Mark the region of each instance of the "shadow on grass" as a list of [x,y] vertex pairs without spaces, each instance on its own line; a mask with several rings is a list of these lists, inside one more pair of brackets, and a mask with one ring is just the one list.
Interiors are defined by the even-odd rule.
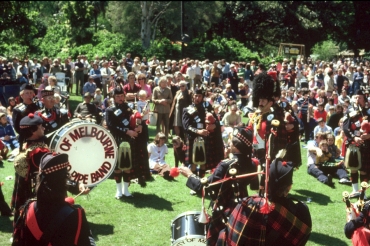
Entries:
[[114,227],[113,225],[105,224],[97,224],[89,222],[89,226],[91,231],[92,231],[93,236],[96,241],[100,241],[99,240],[98,236],[101,235],[112,235],[114,232]]
[[12,224],[13,222],[11,218],[13,217],[10,217],[0,216],[0,231],[4,233],[12,233],[13,231],[13,224]]
[[332,202],[329,196],[319,193],[309,190],[294,190],[295,192],[300,194],[301,195],[295,194],[290,195],[290,197],[292,197],[303,202],[306,202],[308,197],[310,197],[312,201],[312,203],[316,203],[322,205],[327,205]]
[[318,245],[330,245],[343,246],[347,246],[348,244],[348,243],[337,238],[332,237],[328,235],[326,235],[316,232],[312,232],[309,239],[309,242],[312,242]]
[[172,203],[163,198],[156,196],[158,195],[152,194],[145,194],[138,192],[134,192],[133,194],[134,198],[123,198],[119,201],[126,203],[129,203],[133,205],[137,208],[150,208],[158,210],[162,210],[173,211],[172,204]]

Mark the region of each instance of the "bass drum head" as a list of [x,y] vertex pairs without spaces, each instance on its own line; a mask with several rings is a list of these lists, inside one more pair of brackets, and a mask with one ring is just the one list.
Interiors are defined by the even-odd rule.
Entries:
[[70,163],[69,170],[70,178],[75,181],[82,183],[88,187],[92,187],[103,181],[113,173],[117,158],[117,146],[113,137],[106,129],[99,125],[91,123],[87,121],[75,121],[67,124],[58,130],[51,140],[50,149],[55,152],[68,154]]
[[205,235],[207,230],[206,225],[198,222],[199,217],[200,215],[200,211],[189,211],[184,213],[183,213],[178,216],[173,220],[171,224],[172,234],[172,246],[188,245],[195,246],[202,246],[206,245],[206,239]]

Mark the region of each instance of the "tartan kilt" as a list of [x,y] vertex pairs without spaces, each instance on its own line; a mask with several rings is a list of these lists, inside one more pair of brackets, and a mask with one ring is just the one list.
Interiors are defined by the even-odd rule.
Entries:
[[370,141],[368,140],[363,142],[365,143],[360,146],[361,158],[362,165],[360,169],[362,171],[366,172],[368,177],[370,176]]
[[147,147],[147,142],[144,135],[143,134],[139,134],[137,138],[130,140],[130,145],[132,153],[132,168],[130,172],[130,179],[140,178],[144,177],[147,181],[151,178],[149,166],[149,161]]

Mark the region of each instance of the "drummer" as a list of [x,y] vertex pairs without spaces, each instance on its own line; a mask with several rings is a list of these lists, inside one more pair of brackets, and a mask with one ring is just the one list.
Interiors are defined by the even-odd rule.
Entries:
[[[55,104],[55,98],[54,91],[52,90],[45,90],[41,91],[42,101],[44,105],[44,109],[41,110],[36,112],[37,115],[42,118],[43,122],[42,124],[45,129],[44,134],[47,135],[57,130],[69,121],[68,115],[68,111],[59,109],[54,106]],[[47,140],[45,141],[48,145],[50,142],[51,136],[48,136]]]
[[[15,171],[16,169],[15,181],[11,205],[12,209],[15,209],[15,214],[14,221],[16,221],[19,214],[19,208],[29,199],[35,196],[35,175],[38,171],[41,158],[44,154],[49,152],[49,147],[44,143],[45,138],[44,133],[43,121],[38,115],[30,114],[20,121],[20,133],[19,137],[20,141],[20,152],[26,149],[26,155],[21,159],[21,154],[16,157],[14,161]],[[73,182],[68,182],[69,186],[69,191],[76,194],[80,191],[86,191],[83,184],[79,185]],[[21,165],[25,162],[26,165]],[[23,146],[24,141],[26,144]]]
[[89,92],[86,92],[84,95],[84,102],[80,103],[76,108],[74,112],[74,117],[77,118],[83,119],[90,118],[96,119],[97,113],[97,111],[95,105],[91,104],[91,100],[92,98]]

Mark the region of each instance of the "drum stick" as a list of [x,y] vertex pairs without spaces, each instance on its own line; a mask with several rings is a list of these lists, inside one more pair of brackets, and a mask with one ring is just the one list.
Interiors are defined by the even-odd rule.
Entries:
[[54,131],[44,136],[47,138],[51,137],[57,130]]
[[73,198],[74,199],[75,199],[79,196],[85,192],[85,190],[82,191]]
[[208,185],[206,188],[222,183],[223,183],[229,180],[233,180],[242,178],[246,178],[252,176],[260,174],[264,174],[264,172],[262,171],[258,172],[256,172],[240,175],[238,175],[234,177],[230,177],[220,180],[214,182]]

